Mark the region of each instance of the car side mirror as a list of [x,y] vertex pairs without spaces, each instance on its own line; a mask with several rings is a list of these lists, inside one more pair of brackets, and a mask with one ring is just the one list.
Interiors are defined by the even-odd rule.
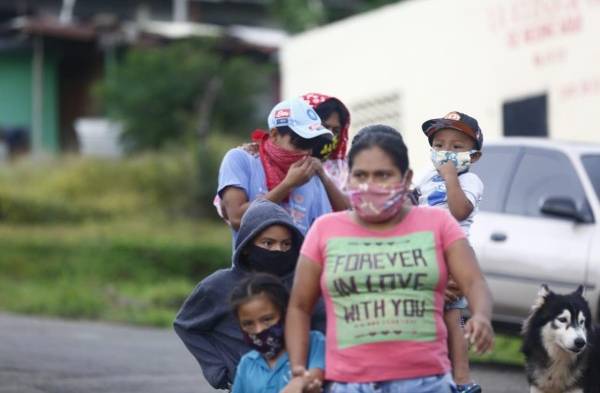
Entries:
[[540,209],[542,213],[547,215],[571,219],[577,222],[589,222],[589,218],[587,217],[578,210],[573,199],[568,197],[549,197],[544,200]]

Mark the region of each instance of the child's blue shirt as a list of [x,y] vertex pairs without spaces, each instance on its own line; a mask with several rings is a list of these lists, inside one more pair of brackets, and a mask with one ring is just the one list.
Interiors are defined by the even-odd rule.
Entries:
[[[232,393],[279,393],[289,382],[291,378],[291,371],[287,352],[283,353],[277,360],[273,368],[270,368],[266,360],[258,351],[252,350],[242,357],[238,366],[232,390]],[[307,369],[319,368],[324,370],[325,364],[325,342],[324,335],[320,332],[311,330],[309,338],[309,351]]]

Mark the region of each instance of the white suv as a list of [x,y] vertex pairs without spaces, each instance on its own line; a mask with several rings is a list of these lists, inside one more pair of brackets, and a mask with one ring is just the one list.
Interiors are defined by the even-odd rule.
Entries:
[[599,321],[600,272],[600,145],[568,143],[537,138],[506,138],[501,140],[485,143],[482,158],[472,167],[472,171],[480,176],[484,184],[483,199],[471,229],[470,239],[494,296],[494,320],[499,322],[520,323],[527,314],[542,283],[546,283],[557,292],[571,291],[583,283],[595,319]]

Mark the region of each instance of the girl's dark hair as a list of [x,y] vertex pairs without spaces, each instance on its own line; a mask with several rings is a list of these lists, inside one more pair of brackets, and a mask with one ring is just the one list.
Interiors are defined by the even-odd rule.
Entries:
[[340,118],[340,123],[343,129],[347,125],[348,121],[349,114],[343,105],[340,101],[334,98],[330,98],[325,101],[314,108],[317,113],[323,122],[333,113],[337,112]]
[[289,294],[287,289],[279,278],[273,275],[265,273],[254,273],[239,282],[233,289],[230,295],[230,301],[232,310],[236,318],[238,317],[238,311],[241,306],[249,301],[254,297],[258,295],[264,294],[279,311],[282,319],[285,319],[286,311],[289,298]]
[[348,165],[350,170],[352,169],[355,156],[362,151],[374,147],[378,147],[384,151],[392,160],[403,175],[409,167],[409,161],[407,148],[400,133],[392,127],[378,124],[364,127],[357,134],[353,139],[350,150],[348,154]]

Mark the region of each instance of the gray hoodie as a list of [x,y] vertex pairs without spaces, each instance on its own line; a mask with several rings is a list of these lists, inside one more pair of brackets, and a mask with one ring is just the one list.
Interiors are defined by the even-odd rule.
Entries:
[[[293,247],[299,252],[303,237],[300,231],[296,228],[290,215],[279,205],[265,200],[256,200],[250,206],[242,218],[233,256],[233,268],[217,270],[200,282],[183,304],[174,322],[175,331],[199,363],[206,379],[216,389],[226,389],[233,380],[236,368],[242,355],[249,351],[250,347],[243,340],[238,321],[231,311],[229,301],[230,291],[239,281],[252,272],[242,256],[242,249],[267,227],[277,224],[287,226],[293,234]],[[320,299],[313,314],[312,328],[325,333],[325,312],[323,303]],[[281,278],[289,290],[292,284],[293,272]]]

